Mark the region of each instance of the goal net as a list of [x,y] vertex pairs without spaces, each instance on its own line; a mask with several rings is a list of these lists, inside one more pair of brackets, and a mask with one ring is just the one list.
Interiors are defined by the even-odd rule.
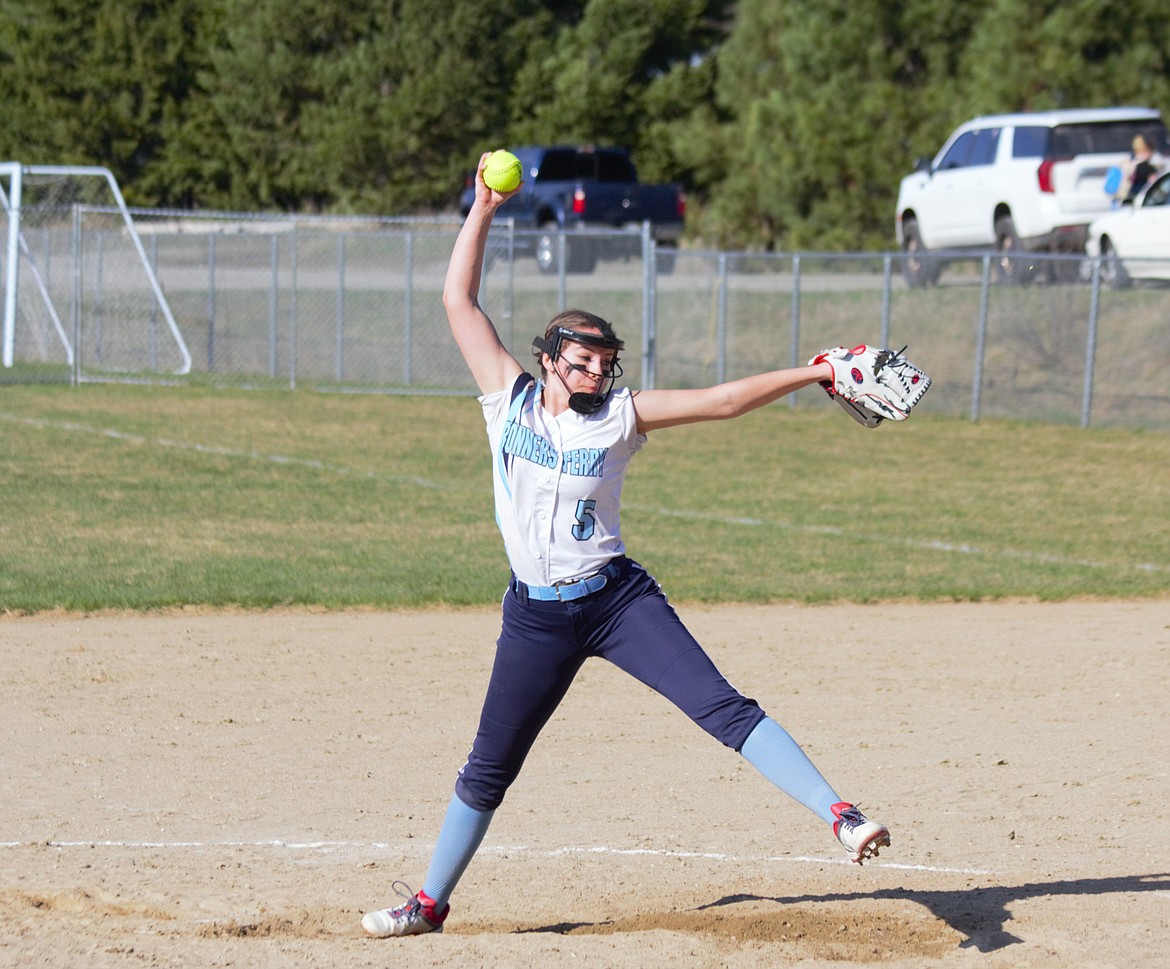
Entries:
[[3,327],[0,345],[0,381],[6,369],[50,373],[65,371],[75,380],[165,372],[186,374],[192,361],[155,271],[112,173],[104,167],[34,166],[0,163],[0,291],[3,297]]

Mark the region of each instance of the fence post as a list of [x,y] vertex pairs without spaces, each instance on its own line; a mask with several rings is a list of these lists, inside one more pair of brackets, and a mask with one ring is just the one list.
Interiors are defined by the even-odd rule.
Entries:
[[339,381],[343,380],[344,363],[345,309],[346,251],[346,233],[339,233],[337,241],[337,268],[338,282],[336,298],[335,355],[335,379]]
[[556,231],[556,242],[558,266],[557,275],[557,313],[566,310],[567,298],[566,292],[567,280],[567,243],[564,230],[559,228]]
[[209,375],[215,373],[215,337],[216,315],[216,278],[217,270],[216,247],[216,237],[214,231],[210,231],[208,235],[208,293],[206,309],[207,317],[207,371]]
[[718,267],[717,326],[716,332],[717,346],[717,360],[716,383],[723,383],[726,379],[726,346],[728,283],[728,270],[726,253],[720,252],[718,259]]
[[101,364],[103,355],[104,329],[104,301],[105,297],[104,268],[104,234],[100,229],[96,234],[96,240],[97,262],[95,275],[96,279],[94,303],[94,318],[95,322],[94,333],[94,358],[97,363]]
[[[792,276],[791,312],[790,335],[790,366],[794,368],[799,365],[800,314],[801,280],[801,258],[799,253],[793,253]],[[794,392],[788,396],[788,405],[792,410],[796,407],[798,393]]]
[[279,238],[277,234],[273,233],[270,240],[271,287],[269,302],[269,375],[271,379],[275,380],[278,374],[278,323],[279,301]]
[[642,267],[643,329],[642,389],[654,389],[656,382],[656,307],[655,303],[656,271],[656,251],[649,221],[643,221],[641,233]]
[[413,272],[414,234],[413,230],[407,230],[406,237],[405,262],[404,327],[403,367],[405,384],[410,387],[412,383],[413,310]]
[[515,218],[509,218],[506,223],[507,257],[507,280],[504,312],[507,328],[507,346],[515,347],[515,245]]
[[298,225],[294,220],[291,235],[291,248],[290,269],[291,279],[290,308],[290,322],[289,381],[290,389],[296,389],[298,322],[297,317],[298,309]]
[[881,328],[880,345],[884,347],[890,347],[891,288],[892,284],[892,256],[889,252],[883,256],[883,282],[881,308]]
[[1090,302],[1083,388],[1081,424],[1082,429],[1090,427],[1091,417],[1092,396],[1099,310],[1101,257],[1097,256],[1093,261],[1091,275]]
[[82,299],[83,293],[81,260],[82,256],[80,206],[75,203],[72,208],[72,244],[73,300],[72,315],[74,354],[74,365],[72,369],[72,386],[80,386],[82,374]]
[[981,404],[981,387],[984,365],[991,271],[991,254],[984,254],[982,262],[981,290],[976,339],[975,366],[973,377],[971,419],[974,423],[979,419]]

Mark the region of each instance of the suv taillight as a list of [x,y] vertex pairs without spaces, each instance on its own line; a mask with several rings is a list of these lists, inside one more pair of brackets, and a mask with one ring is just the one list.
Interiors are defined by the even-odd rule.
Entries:
[[581,216],[585,214],[586,198],[584,188],[577,188],[574,193],[572,203],[572,210],[575,215]]
[[1040,191],[1044,193],[1054,193],[1054,187],[1052,177],[1052,171],[1054,163],[1054,159],[1045,159],[1040,165],[1037,171],[1038,182]]

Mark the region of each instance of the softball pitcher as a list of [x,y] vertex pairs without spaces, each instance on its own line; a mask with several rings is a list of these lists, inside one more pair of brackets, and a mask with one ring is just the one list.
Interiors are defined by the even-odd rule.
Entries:
[[390,937],[441,931],[450,910],[449,900],[533,744],[587,658],[603,657],[672,701],[704,730],[752,763],[767,779],[827,823],[855,863],[875,855],[890,842],[889,832],[839,796],[785,730],[727,682],[677,616],[653,577],[628,556],[620,534],[620,499],[626,469],[651,432],[686,423],[734,418],[811,384],[834,379],[830,362],[770,372],[700,390],[614,390],[622,344],[607,321],[576,309],[559,314],[534,343],[541,378],[534,380],[505,348],[477,299],[487,237],[496,209],[511,195],[488,189],[481,175],[487,152],[480,159],[475,201],[455,243],[442,296],[453,335],[480,389],[492,457],[496,516],[512,571],[493,668],[472,750],[461,770],[420,892],[394,882],[403,903],[365,914],[361,925],[369,936]]

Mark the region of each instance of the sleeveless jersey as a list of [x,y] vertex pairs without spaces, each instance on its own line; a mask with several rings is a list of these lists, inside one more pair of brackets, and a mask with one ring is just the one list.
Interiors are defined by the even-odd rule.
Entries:
[[594,575],[625,551],[620,532],[620,496],[629,462],[647,439],[637,432],[632,393],[627,389],[616,390],[597,414],[583,415],[570,410],[555,418],[540,405],[541,382],[522,373],[511,388],[480,397],[491,447],[496,519],[514,575],[528,585],[544,586]]

